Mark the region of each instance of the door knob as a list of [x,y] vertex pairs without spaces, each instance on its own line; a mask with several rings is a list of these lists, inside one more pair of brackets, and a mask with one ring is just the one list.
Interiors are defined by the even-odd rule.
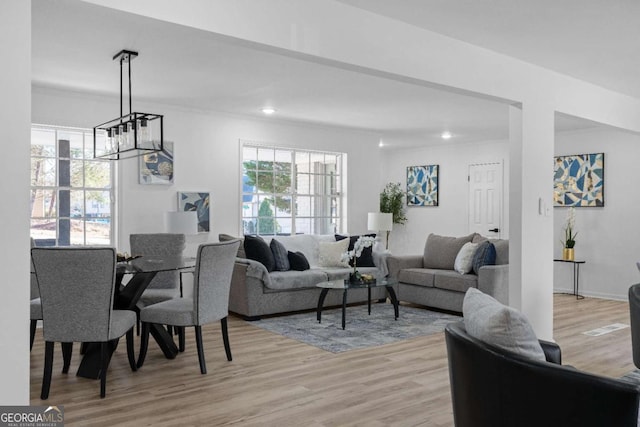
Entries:
[[488,230],[490,232],[497,232],[495,233],[499,232],[499,228],[496,228]]

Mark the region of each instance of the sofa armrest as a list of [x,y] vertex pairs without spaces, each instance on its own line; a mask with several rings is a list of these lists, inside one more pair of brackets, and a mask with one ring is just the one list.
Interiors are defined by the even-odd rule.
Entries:
[[381,277],[385,277],[389,274],[388,263],[388,259],[392,254],[388,251],[377,251],[373,250],[372,253],[374,264],[378,269]]
[[423,255],[396,256],[391,255],[387,259],[388,275],[390,278],[397,279],[400,270],[407,268],[423,268]]
[[546,361],[552,363],[556,364],[561,365],[561,350],[559,346],[555,343],[548,341],[543,340],[539,340],[539,342],[545,355]]
[[491,296],[503,304],[509,305],[509,285],[508,281],[509,271],[509,264],[504,264],[502,265],[485,265],[480,268],[478,274],[478,289],[484,293]]

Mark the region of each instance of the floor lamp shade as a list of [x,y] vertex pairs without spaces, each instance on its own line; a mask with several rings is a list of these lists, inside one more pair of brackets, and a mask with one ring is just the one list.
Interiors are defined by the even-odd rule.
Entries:
[[165,212],[165,228],[168,233],[182,234],[189,235],[193,235],[198,233],[197,211],[179,211],[177,212]]

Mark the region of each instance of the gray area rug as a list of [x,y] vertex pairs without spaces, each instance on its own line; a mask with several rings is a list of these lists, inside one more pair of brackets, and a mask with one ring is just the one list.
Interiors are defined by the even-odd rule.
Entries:
[[322,311],[322,323],[317,323],[315,311],[297,314],[265,318],[259,321],[251,322],[251,324],[301,342],[335,353],[392,343],[400,340],[429,335],[443,331],[446,324],[460,320],[459,316],[435,312],[419,308],[400,306],[398,320],[394,322],[393,305],[389,304],[372,304],[372,313],[368,315],[366,305],[347,307],[346,316],[346,330],[341,329],[341,308]]
[[628,373],[621,377],[621,379],[628,381],[637,385],[640,385],[640,370],[635,370]]

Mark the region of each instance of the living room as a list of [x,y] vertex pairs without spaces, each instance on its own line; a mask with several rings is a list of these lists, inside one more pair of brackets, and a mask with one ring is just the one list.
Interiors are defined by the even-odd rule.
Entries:
[[[145,187],[137,185],[137,164],[122,162],[118,165],[119,201],[118,242],[126,242],[130,233],[156,231],[161,226],[163,212],[175,209],[175,191],[209,191],[212,196],[210,240],[222,232],[239,234],[240,140],[311,149],[345,152],[348,159],[347,223],[344,231],[355,234],[365,232],[367,212],[377,211],[378,193],[386,182],[405,182],[406,167],[421,164],[439,164],[441,168],[440,206],[436,208],[410,208],[408,225],[395,228],[390,235],[392,253],[405,254],[421,252],[427,234],[463,235],[468,232],[466,176],[469,164],[502,161],[504,173],[503,235],[512,239],[521,252],[515,256],[516,276],[523,286],[513,294],[522,297],[515,304],[532,313],[542,335],[551,335],[552,290],[570,290],[571,274],[549,261],[560,256],[559,241],[565,218],[566,209],[553,209],[548,182],[538,178],[550,176],[552,155],[606,152],[606,203],[603,209],[581,209],[577,211],[578,242],[576,249],[579,258],[589,260],[582,270],[580,291],[586,295],[625,300],[627,287],[636,280],[635,255],[640,248],[626,226],[640,213],[627,177],[637,150],[638,136],[628,131],[637,131],[638,104],[636,100],[570,80],[572,88],[557,90],[550,84],[549,93],[561,93],[558,105],[535,106],[532,119],[523,114],[521,157],[511,151],[509,138],[454,145],[443,143],[428,146],[392,149],[394,140],[402,143],[402,134],[382,138],[388,145],[379,148],[381,136],[377,132],[245,116],[177,107],[158,102],[137,104],[143,111],[161,111],[166,117],[167,139],[175,142],[175,185],[168,187]],[[521,102],[536,98],[539,87],[513,89],[522,82],[515,78],[499,89],[494,88],[493,67],[481,66],[474,79],[450,72],[457,67],[449,64],[442,74],[429,68],[433,62],[453,59],[459,69],[474,61],[443,53],[450,44],[470,54],[497,60],[489,54],[445,40],[430,33],[419,37],[433,38],[438,44],[431,47],[405,45],[407,58],[377,61],[358,53],[347,62],[376,71],[381,75],[415,83],[432,82],[462,89],[465,93],[487,94],[503,107],[505,129],[516,129],[513,109],[505,99]],[[30,122],[87,128],[116,114],[117,97],[36,86],[31,91]],[[293,47],[293,56],[319,55],[326,62],[343,60],[352,50],[323,44],[324,29],[318,28],[314,38],[311,31],[306,46]],[[258,24],[244,34],[235,26],[225,22],[210,23],[221,34],[284,49],[284,42],[262,35]],[[584,122],[581,128],[559,133],[553,126],[567,117],[553,110],[602,122],[607,125]],[[362,18],[342,3],[330,3],[330,10],[315,9],[299,12],[303,15],[314,13]],[[401,38],[417,31],[386,19],[382,21]],[[609,114],[612,109],[596,106],[595,99],[607,99],[613,105],[626,105],[627,109],[616,115]],[[527,216],[523,211],[536,210],[539,197],[543,198],[550,214]],[[383,18],[367,16],[361,27],[363,35]],[[543,310],[533,309],[528,301],[537,300],[538,292],[542,292]],[[588,102],[582,103],[570,97],[573,90],[585,96]],[[527,151],[540,138],[545,142],[540,150]],[[504,59],[515,74],[522,65]],[[431,59],[418,60],[414,54],[427,51]],[[180,11],[174,22],[188,19],[186,11]],[[107,56],[104,67],[117,69]],[[190,242],[192,248],[204,237],[198,236]],[[526,178],[510,176],[520,169]],[[121,6],[134,12],[140,5]],[[525,261],[544,259],[542,264]],[[168,16],[156,18],[171,20]]]

